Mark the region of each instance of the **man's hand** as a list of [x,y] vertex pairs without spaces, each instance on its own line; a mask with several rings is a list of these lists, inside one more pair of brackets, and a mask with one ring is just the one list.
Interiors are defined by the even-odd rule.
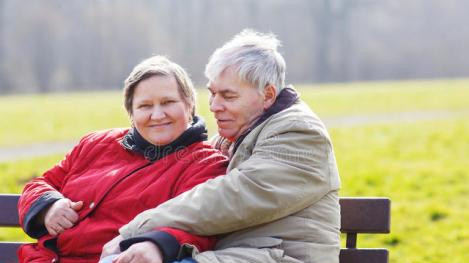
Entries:
[[129,247],[126,251],[121,253],[118,257],[113,260],[113,263],[163,263],[163,256],[161,250],[156,245],[149,241],[144,241],[146,242],[136,243]]
[[79,217],[77,212],[82,209],[83,205],[83,201],[74,202],[66,198],[57,201],[51,205],[45,213],[44,218],[44,224],[47,230],[50,235],[55,236],[61,233],[65,230],[73,227],[78,220]]
[[117,236],[105,244],[102,249],[101,258],[100,256],[101,259],[107,256],[113,255],[114,254],[118,254],[121,252],[120,249],[119,244],[124,238],[120,235]]

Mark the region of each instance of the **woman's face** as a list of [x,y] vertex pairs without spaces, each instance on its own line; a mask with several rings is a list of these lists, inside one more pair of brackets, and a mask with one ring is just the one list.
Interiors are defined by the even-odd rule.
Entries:
[[181,98],[177,83],[173,76],[153,76],[139,82],[134,90],[132,106],[132,121],[134,126],[142,136],[149,142],[155,145],[165,145],[170,143],[181,135],[188,127],[191,116],[190,111],[188,107]]

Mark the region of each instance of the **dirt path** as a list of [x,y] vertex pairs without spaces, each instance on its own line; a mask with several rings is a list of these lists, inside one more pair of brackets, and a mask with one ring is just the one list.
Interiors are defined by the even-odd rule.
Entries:
[[[469,111],[461,111],[457,112],[445,111],[422,111],[420,112],[406,112],[382,114],[360,115],[344,116],[328,118],[323,119],[328,128],[336,128],[372,124],[401,123],[409,123],[420,121],[439,120],[455,118],[466,118],[469,122]],[[70,141],[68,142],[46,143],[39,143],[35,144],[0,148],[0,162],[5,162],[18,160],[67,152],[76,144],[76,141]]]
[[0,162],[5,162],[31,158],[50,155],[60,153],[65,153],[74,146],[77,142],[72,141],[70,142],[64,142],[42,143],[38,143],[34,144],[17,146],[0,148]]
[[466,117],[469,122],[469,111],[417,111],[415,112],[402,112],[386,113],[362,115],[342,116],[338,117],[326,118],[323,120],[328,128],[333,128],[362,125],[373,124],[405,123],[410,123],[422,121],[441,120],[456,118],[462,118]]

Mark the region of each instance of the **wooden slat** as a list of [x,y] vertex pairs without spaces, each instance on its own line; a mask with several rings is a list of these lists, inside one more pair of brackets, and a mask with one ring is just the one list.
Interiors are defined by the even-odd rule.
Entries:
[[340,263],[388,263],[389,257],[387,249],[341,249],[340,254]]
[[20,195],[10,194],[0,194],[0,226],[19,226],[19,222],[18,215],[17,205],[19,198]]
[[17,254],[16,252],[18,248],[22,243],[16,242],[0,242],[0,262],[5,263],[14,263],[18,262]]
[[341,232],[346,233],[390,233],[390,199],[386,198],[340,198],[341,212]]
[[[344,197],[340,198],[341,212],[341,232],[346,233],[390,233],[390,200],[387,198],[350,198]],[[387,263],[389,258],[387,249],[363,249],[349,248],[340,250],[340,263]],[[17,203],[19,199],[19,195],[11,194],[0,194],[0,226],[19,226],[18,222]],[[0,242],[0,262],[17,262],[16,253],[17,249],[22,243],[18,242]]]
[[[340,199],[341,211],[341,231],[344,233],[390,233],[390,200],[387,198],[352,198],[344,197]],[[17,203],[20,195],[10,194],[0,194],[0,205],[1,209],[0,218],[0,226],[18,226]]]

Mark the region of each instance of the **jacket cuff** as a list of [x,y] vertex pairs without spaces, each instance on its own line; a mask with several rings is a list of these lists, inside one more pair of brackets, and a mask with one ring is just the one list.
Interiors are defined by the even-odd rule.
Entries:
[[50,191],[46,192],[35,201],[30,207],[23,221],[24,230],[26,234],[33,238],[37,239],[43,235],[47,234],[47,230],[45,227],[44,223],[39,224],[36,219],[39,214],[46,208],[53,203],[60,199],[65,198],[62,194],[56,191]]
[[172,262],[178,258],[179,251],[181,247],[180,243],[178,242],[176,238],[169,234],[163,231],[153,231],[128,239],[124,240],[120,242],[120,248],[122,252],[129,248],[133,244],[142,242],[149,241],[155,244],[161,250],[163,257],[163,263],[167,263]]

